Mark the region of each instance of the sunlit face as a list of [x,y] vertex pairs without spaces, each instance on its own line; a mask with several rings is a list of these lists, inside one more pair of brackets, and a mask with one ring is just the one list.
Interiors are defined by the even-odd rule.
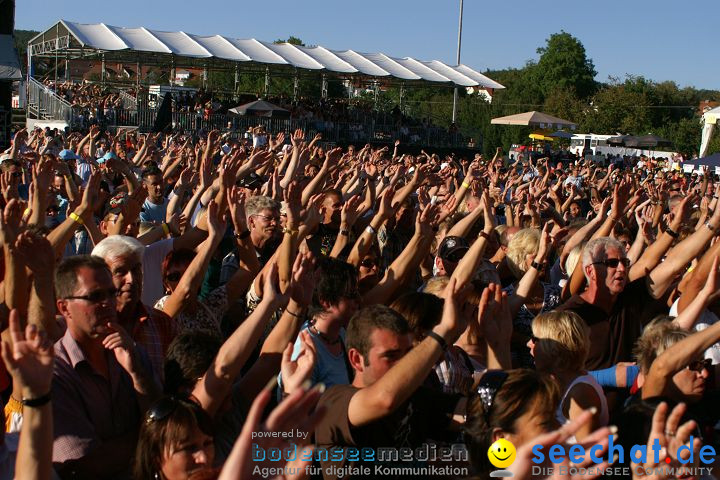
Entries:
[[378,259],[374,253],[368,253],[361,261],[358,268],[358,285],[361,291],[366,291],[375,286],[379,281],[379,263]]
[[323,223],[335,226],[339,225],[341,220],[341,212],[343,204],[341,197],[333,193],[325,195],[323,202],[324,214]]
[[543,407],[541,402],[536,400],[531,408],[526,412],[515,420],[513,427],[514,432],[496,432],[494,435],[494,440],[501,437],[509,440],[517,448],[527,443],[542,434],[550,432],[559,427],[553,411]]
[[390,370],[413,346],[412,339],[410,334],[398,334],[386,329],[375,329],[370,336],[370,341],[372,346],[369,351],[367,358],[363,358],[363,371],[359,372],[362,376],[365,387],[366,386],[372,385]]
[[65,318],[72,336],[77,340],[104,338],[108,333],[107,322],[115,322],[117,318],[115,288],[111,277],[107,270],[82,267],[77,272],[77,287],[70,297],[98,297],[94,300],[79,298],[72,298],[58,299],[56,303],[59,311]]
[[569,208],[569,212],[572,217],[576,218],[580,216],[581,214],[581,210],[579,205],[575,202],[574,202],[570,204]]
[[151,175],[146,177],[144,181],[148,191],[148,198],[155,203],[161,203],[163,199],[163,181],[162,176],[158,175]]
[[626,259],[625,253],[613,247],[609,247],[606,252],[606,259],[600,262],[596,262],[589,266],[585,267],[590,276],[591,280],[600,289],[605,289],[610,295],[617,295],[623,291],[627,281],[627,277],[628,269],[625,265]]
[[113,282],[117,291],[117,306],[118,310],[123,310],[127,307],[132,306],[139,302],[141,297],[143,277],[143,271],[141,258],[136,255],[127,255],[123,256],[105,259],[111,272]]
[[200,471],[211,468],[213,464],[215,455],[213,438],[204,433],[196,425],[192,431],[188,432],[187,436],[179,441],[177,445],[168,447],[165,451],[161,467],[162,475],[165,480],[186,480]]
[[248,217],[248,226],[251,232],[263,242],[269,240],[280,232],[281,219],[279,210],[266,208],[259,213]]
[[691,363],[690,367],[686,367],[675,374],[672,379],[675,386],[683,396],[677,400],[693,403],[698,402],[702,397],[706,388],[706,383],[709,376],[709,372],[706,365],[701,361]]

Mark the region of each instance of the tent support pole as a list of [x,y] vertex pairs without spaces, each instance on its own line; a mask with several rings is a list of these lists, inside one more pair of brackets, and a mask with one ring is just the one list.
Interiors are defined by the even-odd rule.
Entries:
[[[460,0],[459,19],[458,34],[457,57],[456,65],[459,66],[460,64],[461,42],[462,34],[463,6],[463,0]],[[455,123],[456,121],[457,112],[458,90],[457,86],[455,86],[454,91],[453,99],[452,122]]]
[[101,82],[103,86],[105,85],[106,67],[105,56],[104,52],[102,55],[101,68]]
[[321,94],[321,98],[325,99],[327,98],[328,90],[328,85],[327,78],[326,74],[322,74]]
[[54,72],[55,88],[57,88],[57,79],[58,57],[59,35],[59,23],[57,23],[56,26],[55,50],[55,61]]
[[237,98],[238,93],[239,75],[239,71],[238,66],[239,65],[235,64],[234,73],[234,94]]
[[399,106],[401,113],[403,110],[404,102],[405,90],[405,86],[404,82],[400,84],[399,101]]
[[299,90],[299,76],[296,68],[295,71],[293,83],[293,101],[297,101]]
[[270,76],[269,67],[266,67],[265,77],[264,92],[264,96],[267,97],[269,93],[270,85]]

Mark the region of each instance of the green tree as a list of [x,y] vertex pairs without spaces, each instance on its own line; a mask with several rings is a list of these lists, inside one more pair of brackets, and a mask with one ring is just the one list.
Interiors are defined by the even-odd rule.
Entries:
[[578,123],[584,118],[584,112],[586,108],[586,104],[579,100],[572,89],[561,87],[557,87],[551,91],[545,99],[543,110],[545,113]]
[[587,58],[585,49],[580,41],[567,32],[561,31],[560,33],[554,34],[547,39],[545,47],[538,48],[537,52],[540,56],[535,73],[545,95],[558,87],[571,90],[580,98],[586,98],[592,95],[596,89],[596,83],[594,79],[596,73],[592,60]]
[[646,93],[639,93],[628,88],[623,84],[616,84],[606,86],[596,93],[592,99],[587,115],[581,125],[581,131],[603,134],[613,134],[617,132],[632,134],[645,134],[651,125]]
[[299,38],[291,35],[286,39],[279,39],[274,41],[275,44],[286,43],[293,44],[291,45],[305,46],[305,43]]

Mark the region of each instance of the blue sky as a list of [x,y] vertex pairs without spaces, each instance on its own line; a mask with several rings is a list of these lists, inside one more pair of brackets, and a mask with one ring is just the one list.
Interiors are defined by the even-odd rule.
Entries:
[[[537,58],[536,51],[550,34],[565,30],[580,39],[598,71],[597,80],[606,82],[609,76],[642,75],[655,81],[672,80],[683,86],[720,89],[720,64],[717,60],[719,3],[707,0],[666,1],[626,0],[622,1],[556,0],[550,2],[465,0],[461,62],[478,70],[520,67],[528,60]],[[16,28],[43,30],[60,18],[85,23],[100,23],[131,27],[143,26],[161,30],[179,30],[199,34],[219,34],[240,38],[254,38],[270,41],[294,35],[306,42],[334,49],[352,49],[364,52],[381,52],[396,56],[409,56],[424,60],[436,59],[454,64],[456,52],[459,0],[433,0],[292,1],[278,0],[254,2],[223,0],[184,1],[154,0],[124,0],[120,1],[74,0],[67,2],[49,2],[45,0],[17,0],[16,5]]]

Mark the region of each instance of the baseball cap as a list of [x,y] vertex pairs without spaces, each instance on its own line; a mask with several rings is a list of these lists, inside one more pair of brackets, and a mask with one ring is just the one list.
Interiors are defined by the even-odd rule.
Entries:
[[456,236],[446,236],[442,241],[438,249],[438,256],[443,260],[457,263],[469,249],[469,244],[465,238]]
[[76,154],[71,150],[67,149],[64,149],[59,152],[58,157],[62,160],[66,161],[69,160],[73,160],[78,158]]
[[97,159],[97,164],[102,164],[109,160],[118,157],[112,152],[106,152],[101,158]]

